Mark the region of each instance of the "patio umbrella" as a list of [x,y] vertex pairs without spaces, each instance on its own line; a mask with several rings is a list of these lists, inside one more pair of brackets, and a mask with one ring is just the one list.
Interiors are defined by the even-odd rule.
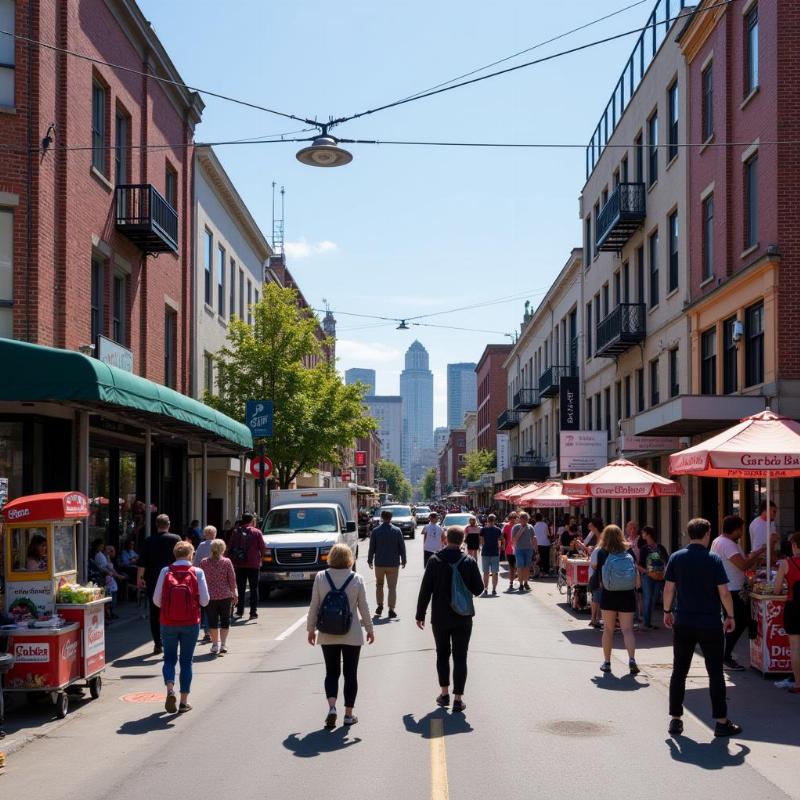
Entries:
[[520,497],[531,492],[540,486],[540,484],[532,481],[531,483],[514,487],[506,492],[506,500],[515,504],[516,505],[520,505]]
[[462,499],[467,497],[467,494],[466,494],[462,492],[453,492],[448,495],[448,499]]
[[569,496],[564,494],[562,484],[557,481],[546,481],[530,492],[520,496],[519,502],[526,506],[544,508],[563,508],[584,503],[587,498],[583,496]]
[[[771,479],[781,477],[800,477],[800,423],[792,419],[778,415],[767,409],[757,414],[745,418],[729,429],[699,444],[674,454],[669,458],[669,470],[671,474],[693,475],[701,477],[746,478],[766,478],[766,500],[768,510],[771,499]],[[771,547],[767,546],[767,569],[768,579],[771,566]]]
[[513,489],[519,488],[519,484],[509,488],[510,489],[503,490],[495,494],[494,497],[495,500],[500,500],[504,501],[508,499],[507,497],[508,493]]

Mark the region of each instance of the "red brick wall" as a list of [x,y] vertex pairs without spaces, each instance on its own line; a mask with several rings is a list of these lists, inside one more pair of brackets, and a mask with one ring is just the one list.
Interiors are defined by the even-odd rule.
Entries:
[[485,350],[476,368],[478,389],[478,449],[496,451],[496,423],[498,417],[506,407],[506,373],[502,365],[512,349],[511,345],[488,345]]

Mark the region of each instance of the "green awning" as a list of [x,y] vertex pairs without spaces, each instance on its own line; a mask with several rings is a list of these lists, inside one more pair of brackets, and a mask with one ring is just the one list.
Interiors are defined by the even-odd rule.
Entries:
[[130,417],[138,422],[203,440],[218,440],[241,451],[253,448],[251,432],[246,426],[196,400],[161,385],[78,352],[47,347],[14,340],[0,338],[0,401],[73,403],[87,408],[112,410]]

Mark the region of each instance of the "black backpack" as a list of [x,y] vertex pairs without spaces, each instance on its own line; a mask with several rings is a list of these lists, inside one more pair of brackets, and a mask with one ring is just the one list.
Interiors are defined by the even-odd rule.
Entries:
[[341,587],[337,588],[333,582],[327,569],[325,573],[330,589],[323,599],[317,617],[317,628],[319,632],[334,635],[343,635],[349,632],[353,617],[346,591],[348,585],[353,578],[354,574],[349,575]]

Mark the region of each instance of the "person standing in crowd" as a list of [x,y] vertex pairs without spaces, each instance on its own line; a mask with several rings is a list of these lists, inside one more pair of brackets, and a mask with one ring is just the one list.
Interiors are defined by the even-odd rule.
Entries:
[[[181,541],[174,545],[174,563],[163,568],[160,572],[154,589],[153,602],[158,608],[164,652],[164,658],[162,672],[167,691],[165,708],[168,713],[184,713],[193,709],[188,700],[192,679],[192,662],[199,632],[201,608],[208,605],[209,593],[203,570],[192,566],[193,548],[190,542]],[[176,703],[174,687],[178,662],[180,666],[179,687],[181,704]]]
[[422,528],[424,559],[424,566],[427,566],[428,560],[437,552],[441,549],[446,546],[446,539],[443,528],[438,523],[438,512],[432,511],[429,519],[429,523]]
[[531,590],[528,580],[529,578],[534,555],[534,537],[533,528],[529,523],[529,515],[524,511],[519,514],[519,523],[512,529],[512,538],[520,584],[519,592],[523,593]]
[[789,538],[792,555],[779,563],[774,584],[774,590],[777,595],[782,591],[785,581],[787,588],[787,601],[784,608],[784,629],[789,639],[793,679],[787,679],[776,684],[794,694],[800,694],[800,532],[793,532]]
[[465,529],[465,540],[467,552],[469,556],[477,561],[480,544],[480,533],[481,529],[477,521],[476,517],[470,515],[469,524]]
[[200,560],[199,565],[205,575],[209,593],[209,603],[204,610],[210,635],[212,654],[221,656],[228,652],[227,646],[232,608],[238,601],[237,585],[235,571],[231,561],[225,556],[226,544],[222,539],[214,539],[209,542],[209,554]]
[[760,549],[765,554],[768,541],[774,555],[779,542],[779,538],[775,521],[777,510],[776,504],[771,501],[769,505],[769,523],[767,519],[767,504],[765,500],[759,504],[759,515],[749,524],[750,553]]
[[587,548],[598,546],[603,528],[602,519],[595,516],[590,518],[587,524],[587,532],[582,541],[583,546]]
[[596,560],[596,570],[600,577],[600,607],[603,618],[603,628],[602,645],[604,660],[600,668],[604,672],[608,673],[612,672],[611,657],[615,628],[618,619],[622,631],[624,643],[628,654],[630,674],[635,675],[640,672],[635,659],[635,636],[633,628],[633,620],[636,604],[636,590],[639,585],[639,576],[634,558],[620,528],[615,525],[607,525],[603,530]]
[[750,601],[742,598],[742,591],[745,580],[745,572],[756,564],[766,551],[766,545],[761,546],[747,557],[743,555],[740,544],[743,534],[745,522],[740,516],[726,516],[723,521],[721,534],[711,543],[710,552],[720,557],[728,579],[728,589],[731,596],[734,613],[734,629],[725,635],[724,665],[728,670],[739,671],[746,669],[733,657],[733,651],[743,632],[748,629],[751,616]]
[[201,540],[201,530],[199,520],[195,519],[190,522],[182,541],[187,541],[191,543],[195,549],[198,547]]
[[492,582],[492,596],[497,596],[497,585],[499,577],[499,571],[500,549],[503,543],[503,533],[496,525],[496,518],[494,514],[489,514],[487,518],[487,525],[481,529],[480,538],[480,544],[483,574],[484,589],[483,596],[488,596],[489,579],[491,574]]
[[518,516],[516,511],[511,511],[508,515],[505,523],[502,529],[504,540],[504,546],[508,567],[509,585],[507,591],[510,592],[514,591],[514,581],[516,577],[516,557],[514,551],[514,546],[512,536],[513,529],[517,523]]
[[[358,689],[357,672],[361,648],[365,642],[362,627],[366,629],[366,642],[371,645],[374,641],[374,631],[362,576],[352,571],[354,561],[352,552],[347,545],[339,543],[333,546],[329,554],[328,569],[318,573],[313,584],[311,601],[306,621],[308,641],[311,646],[317,643],[321,646],[326,669],[324,686],[329,708],[325,721],[325,727],[330,729],[336,726],[339,676],[344,673],[344,694],[345,714],[343,720],[345,727],[358,722],[354,709]],[[327,594],[332,591],[345,592],[351,622],[345,633],[335,634],[317,630],[320,623],[320,612]]]
[[[644,542],[643,534],[640,531],[638,524],[634,520],[629,520],[625,527],[625,538],[639,572],[640,554],[640,549]],[[638,631],[638,626],[643,617],[643,583],[640,583],[636,591],[636,611],[634,619],[634,629]]]
[[385,509],[381,514],[382,523],[371,532],[367,559],[369,568],[372,569],[374,564],[376,580],[376,605],[375,616],[380,617],[383,611],[384,595],[384,580],[388,585],[388,618],[393,619],[397,617],[396,609],[396,591],[400,564],[405,569],[407,560],[405,543],[402,531],[397,527],[391,524],[392,513]]
[[[696,646],[700,646],[708,676],[713,715],[716,721],[715,736],[726,737],[740,733],[743,728],[729,720],[723,668],[725,641],[723,634],[734,630],[735,622],[733,603],[728,587],[728,578],[722,561],[719,556],[709,551],[711,525],[706,519],[696,518],[688,522],[687,531],[690,542],[687,547],[673,553],[667,563],[664,592],[664,625],[673,630],[673,668],[669,690],[670,736],[683,734],[683,707],[686,680]],[[721,606],[727,615],[723,623]]]
[[136,582],[136,569],[139,560],[139,556],[135,548],[135,540],[132,534],[124,542],[120,556],[120,567],[134,586]]
[[476,596],[481,595],[485,587],[475,560],[462,553],[461,548],[464,541],[464,527],[451,525],[447,530],[447,547],[430,560],[426,567],[418,597],[416,620],[419,629],[424,630],[427,608],[431,604],[431,625],[434,637],[437,657],[436,662],[440,693],[435,700],[438,706],[447,708],[450,704],[450,658],[452,653],[453,669],[453,712],[463,712],[466,707],[463,698],[467,674],[467,657],[473,623],[474,609],[471,602],[463,602],[460,614],[453,607],[456,599],[453,594],[454,577],[452,571],[457,570],[466,593]]
[[533,527],[537,548],[539,560],[540,574],[544,577],[550,575],[550,527],[548,523],[540,512],[536,512],[534,519],[535,521]]
[[170,532],[170,518],[165,514],[161,514],[156,517],[156,533],[145,539],[137,568],[137,586],[146,590],[149,602],[149,614],[151,633],[154,645],[153,655],[158,655],[162,653],[162,646],[159,608],[153,601],[154,592],[158,578],[163,568],[171,564],[174,558],[173,550],[176,544],[181,541],[179,536]]
[[645,629],[652,630],[656,628],[652,623],[652,615],[659,589],[662,588],[668,555],[666,548],[656,541],[654,528],[645,525],[641,531],[643,543],[639,548],[638,565],[643,593],[643,623]]
[[260,569],[266,548],[264,543],[262,531],[253,525],[254,516],[248,512],[242,515],[241,524],[234,532],[228,545],[227,554],[233,564],[236,573],[238,601],[236,608],[236,617],[241,618],[244,612],[246,590],[249,584],[249,620],[256,620],[258,616],[259,586]]
[[598,517],[592,517],[588,524],[588,532],[584,539],[578,543],[578,549],[590,559],[589,570],[589,579],[588,590],[590,594],[590,602],[591,616],[589,625],[596,629],[602,629],[601,618],[600,601],[601,597],[600,580],[597,563],[600,533],[603,528],[603,521]]
[[[211,543],[216,538],[217,530],[214,526],[208,525],[203,530],[203,539],[195,551],[193,558],[193,566],[200,567],[202,561],[210,556],[211,552]],[[201,626],[204,632],[204,636],[200,643],[205,644],[213,641],[210,632],[207,609],[203,608],[201,611]]]
[[227,544],[229,541],[234,528],[234,524],[227,518],[224,522],[223,529],[220,536]]
[[92,543],[91,548],[92,558],[99,573],[107,594],[111,598],[111,602],[107,607],[107,620],[114,620],[119,619],[114,609],[116,609],[119,589],[117,579],[125,580],[125,576],[115,569],[112,558],[107,555],[107,547],[102,538],[97,538]]

